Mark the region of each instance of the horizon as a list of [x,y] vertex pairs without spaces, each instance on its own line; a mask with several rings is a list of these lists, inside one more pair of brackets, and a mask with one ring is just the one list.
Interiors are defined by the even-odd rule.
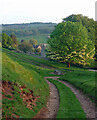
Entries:
[[[44,22],[44,21],[33,21],[33,22],[20,22],[20,23],[18,22],[17,23],[3,23],[3,24],[0,24],[0,25],[15,25],[15,24],[33,24],[33,23],[37,23],[38,24],[38,23],[42,23],[45,24],[46,23],[48,24],[48,23],[51,23],[51,24],[57,24],[63,21],[64,18],[60,22],[52,22],[52,21],[50,22],[50,21],[46,21]],[[89,18],[88,16],[84,15],[83,16],[85,16],[88,17],[89,19],[93,19],[94,21],[97,21],[97,20],[94,19],[92,18]],[[79,15],[79,14],[72,14],[66,17],[72,16],[71,15]],[[81,15],[82,15],[82,14]]]
[[9,23],[5,24],[7,23],[3,24],[0,24],[1,25],[9,25],[22,24],[35,24],[33,23],[38,24],[49,24],[49,23],[53,24],[57,24],[59,23],[49,22],[40,22],[42,21],[38,22],[37,21],[35,22],[31,22],[19,23]]

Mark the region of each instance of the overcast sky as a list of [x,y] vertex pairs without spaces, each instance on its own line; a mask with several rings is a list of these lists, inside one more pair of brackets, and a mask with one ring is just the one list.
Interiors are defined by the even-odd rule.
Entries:
[[90,17],[88,18],[93,18],[95,21],[95,1],[97,0],[0,0],[0,24],[4,23],[21,23],[38,22],[51,22],[58,23],[62,21],[62,19],[72,14],[80,14]]

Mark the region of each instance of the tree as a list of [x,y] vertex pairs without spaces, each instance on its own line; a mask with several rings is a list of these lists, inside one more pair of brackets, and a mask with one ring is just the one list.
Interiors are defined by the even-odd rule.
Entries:
[[2,46],[4,47],[8,47],[7,43],[8,37],[9,36],[5,33],[2,33]]
[[32,39],[28,41],[30,42],[29,43],[33,45],[37,45],[37,40],[33,39]]
[[48,45],[45,51],[46,51],[46,57],[50,59],[50,60],[59,61],[63,58],[59,56],[59,54],[54,51],[52,51],[50,46]]
[[97,60],[97,20],[95,23],[95,52],[96,62]]
[[5,33],[2,33],[2,47],[11,48],[13,48],[13,42],[12,38]]
[[22,42],[24,43],[21,43],[18,47],[20,50],[26,53],[29,51],[30,52],[34,51],[33,50],[33,46],[27,42]]
[[90,59],[94,59],[93,58],[95,51],[94,45],[92,41],[89,39],[87,29],[83,26],[81,22],[73,22],[67,21],[69,22],[63,22],[58,24],[55,29],[51,34],[49,41],[48,39],[48,44],[49,44],[53,53],[55,52],[58,56],[56,57],[59,57],[59,61],[64,62],[68,62],[68,66],[70,67],[70,63],[79,64],[85,65],[90,63]]
[[89,38],[91,40],[95,43],[95,21],[94,20],[87,17],[88,16],[84,16],[80,14],[75,15],[73,14],[71,15],[70,16],[63,19],[63,21],[67,21],[76,22],[81,22],[83,26],[87,29]]
[[18,47],[18,42],[17,38],[15,34],[11,34],[10,37],[12,38],[13,42],[13,46],[16,50]]
[[40,54],[41,53],[41,49],[39,48],[37,48],[36,51],[37,54]]

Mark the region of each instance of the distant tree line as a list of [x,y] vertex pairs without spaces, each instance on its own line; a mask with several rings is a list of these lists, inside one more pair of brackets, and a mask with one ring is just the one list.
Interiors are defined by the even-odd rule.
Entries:
[[17,24],[4,24],[2,25],[2,29],[3,31],[2,32],[7,34],[8,35],[13,34],[11,33],[15,33],[15,34],[18,38],[21,37],[35,36],[39,36],[41,34],[45,35],[43,36],[47,36],[54,30],[54,26],[56,26],[56,24],[54,23],[48,23],[34,22],[36,23],[31,23]]
[[3,33],[1,34],[2,38],[2,42],[1,40],[2,43],[2,47],[15,50],[17,51],[21,51],[25,53],[30,52],[32,55],[32,53],[39,54],[41,53],[41,48],[39,48],[37,44],[38,44],[37,40],[33,39],[33,38],[29,40],[21,40],[21,42],[18,42],[17,38],[15,34],[11,34],[9,37],[6,33]]
[[21,42],[18,47],[18,49],[26,53],[29,52],[32,54],[32,53],[39,54],[41,53],[41,49],[37,47],[39,46],[37,40],[33,39],[29,39],[31,40],[21,40]]

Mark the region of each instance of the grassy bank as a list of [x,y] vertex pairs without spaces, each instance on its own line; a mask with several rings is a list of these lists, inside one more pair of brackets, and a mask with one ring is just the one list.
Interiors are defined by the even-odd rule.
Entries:
[[62,83],[51,79],[47,79],[56,86],[59,92],[60,98],[60,103],[58,112],[57,117],[58,118],[67,118],[71,119],[76,118],[77,119],[82,118],[86,118],[85,114],[78,100],[74,94],[70,89],[71,88],[69,88]]
[[[6,95],[7,94],[3,93],[4,97],[3,102],[3,117],[8,117],[15,116],[13,117],[19,116],[21,118],[32,118],[42,107],[46,105],[46,101],[48,96],[49,96],[49,89],[48,85],[45,81],[42,76],[41,76],[36,72],[31,69],[27,69],[27,65],[26,67],[24,67],[17,62],[19,61],[14,61],[14,59],[10,58],[7,54],[3,53],[3,57],[2,66],[3,66],[2,73],[2,79],[3,81],[7,81],[9,84],[13,84],[13,88],[14,90],[11,97],[10,93]],[[23,93],[24,92],[28,94],[30,88],[30,91],[33,91],[33,94],[34,100],[37,96],[37,101],[36,101],[34,106],[33,104],[33,108],[32,110],[28,108],[23,100],[20,96],[20,86],[27,86],[23,89]],[[12,97],[13,99],[10,98]]]
[[97,92],[96,82],[97,82],[95,74],[97,73],[90,71],[74,71],[72,72],[68,72],[59,78],[61,80],[69,82],[75,86],[77,88],[81,90],[82,90],[82,92],[88,95],[91,99],[91,100],[96,101],[97,101],[96,90]]
[[[54,72],[54,69],[45,68],[39,65],[33,64],[33,62],[31,59],[30,61],[27,59],[26,59],[22,56],[21,60],[19,56],[18,60],[17,57],[14,56],[14,54],[9,54],[11,53],[7,54],[7,56],[8,56],[12,59],[20,64],[24,67],[29,70],[33,70],[37,72],[42,78],[46,76],[52,76],[51,71],[52,72]],[[6,53],[8,52],[3,51]],[[53,76],[57,76],[55,75],[54,75]],[[10,52],[10,51],[9,50],[9,52]],[[18,54],[18,53],[17,52],[17,54]]]
[[3,48],[3,51],[6,52],[6,53],[16,57],[20,59],[20,58],[24,60],[28,60],[32,62],[34,64],[38,65],[38,66],[42,65],[43,66],[44,65],[48,67],[52,67],[56,69],[65,70],[83,70],[86,68],[80,68],[79,66],[71,65],[71,69],[70,67],[69,69],[66,63],[61,63],[53,61],[47,60],[41,58],[37,58],[33,56],[25,54],[26,53],[17,53],[10,50],[6,49]]

